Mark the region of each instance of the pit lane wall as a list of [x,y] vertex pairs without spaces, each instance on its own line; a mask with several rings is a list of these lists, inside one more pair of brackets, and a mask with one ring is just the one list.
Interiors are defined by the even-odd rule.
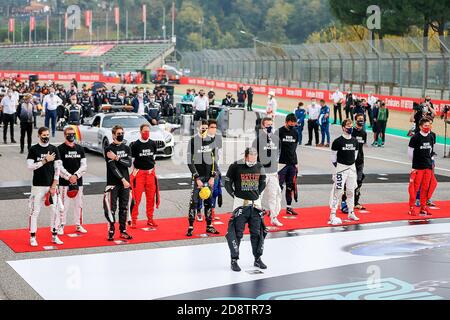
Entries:
[[28,71],[0,70],[0,78],[18,78],[21,80],[28,80],[30,75],[37,75],[40,81],[46,81],[51,80],[56,82],[61,81],[69,81],[75,79],[79,82],[94,82],[117,83],[121,82],[119,78],[106,76],[100,73],[61,72],[48,72]]
[[[200,78],[184,77],[180,80],[180,84],[189,85],[195,85],[208,87],[216,89],[228,90],[234,93],[242,86],[246,89],[251,85],[255,94],[267,95],[270,91],[274,91],[278,97],[305,99],[310,99],[314,97],[318,99],[323,99],[328,102],[332,102],[332,95],[334,91],[297,88],[281,87],[275,86],[257,85],[242,83]],[[404,112],[412,112],[413,102],[421,103],[424,99],[417,98],[379,95],[374,95],[378,98],[385,102],[388,109]],[[446,105],[450,105],[450,100],[434,100],[433,98],[432,102],[439,115]],[[357,97],[368,98],[368,94],[354,93]]]

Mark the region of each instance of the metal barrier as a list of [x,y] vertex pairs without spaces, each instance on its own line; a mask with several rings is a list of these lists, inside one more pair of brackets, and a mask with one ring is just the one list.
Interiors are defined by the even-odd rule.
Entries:
[[191,70],[189,76],[240,82],[262,85],[272,85],[329,90],[333,90],[338,87],[342,90],[352,90],[356,92],[372,92],[378,94],[401,96],[420,96],[429,95],[436,99],[450,99],[450,36],[440,38],[436,37],[428,39],[410,37],[369,41],[320,43],[296,45],[277,45],[259,42],[252,48],[228,49],[220,50],[204,50],[197,52],[181,52],[180,68]]

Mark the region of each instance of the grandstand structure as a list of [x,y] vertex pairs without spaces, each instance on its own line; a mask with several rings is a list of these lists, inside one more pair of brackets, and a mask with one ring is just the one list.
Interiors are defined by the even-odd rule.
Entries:
[[142,70],[150,70],[158,67],[164,64],[166,58],[175,51],[175,46],[171,41],[149,40],[135,40],[133,41],[111,41],[54,43],[36,44],[6,45],[0,46],[0,70],[31,71],[80,72],[93,72],[97,73],[108,72],[124,73]]

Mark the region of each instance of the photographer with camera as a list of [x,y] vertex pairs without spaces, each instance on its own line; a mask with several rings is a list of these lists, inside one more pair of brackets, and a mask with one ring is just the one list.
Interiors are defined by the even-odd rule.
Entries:
[[445,129],[444,138],[444,158],[446,157],[450,158],[450,151],[448,155],[447,154],[447,125],[450,124],[450,121],[448,115],[450,111],[450,105],[445,105],[441,113],[441,119],[444,120]]
[[436,115],[436,111],[432,102],[431,103],[431,99],[428,95],[424,100],[425,101],[420,104],[414,102],[413,105],[413,114],[411,115],[410,122],[414,123],[414,134],[419,132],[420,130],[419,126],[420,120],[426,117],[432,118],[433,120]]

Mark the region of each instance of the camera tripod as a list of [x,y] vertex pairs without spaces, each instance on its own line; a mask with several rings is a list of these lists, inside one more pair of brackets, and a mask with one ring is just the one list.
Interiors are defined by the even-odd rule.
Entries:
[[444,110],[446,111],[444,114],[444,122],[445,126],[444,133],[444,158],[450,158],[450,151],[448,155],[447,153],[447,139],[448,125],[450,122],[450,120],[448,120],[448,114],[448,110]]

